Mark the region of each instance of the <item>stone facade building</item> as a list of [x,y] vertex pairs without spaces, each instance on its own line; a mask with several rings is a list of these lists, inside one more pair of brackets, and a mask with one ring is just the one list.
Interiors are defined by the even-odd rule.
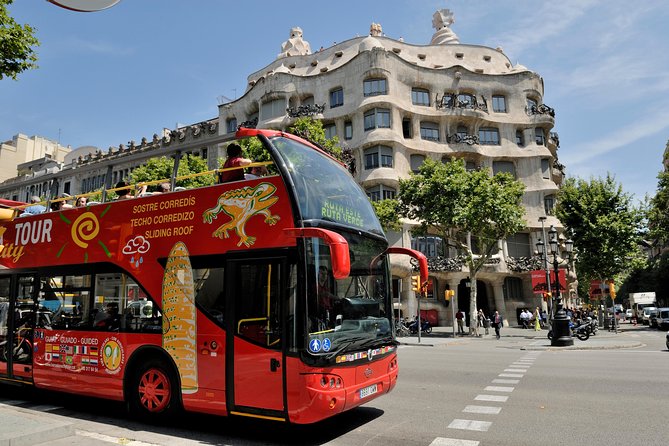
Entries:
[[[477,277],[478,305],[487,314],[497,309],[514,325],[521,308],[533,308],[542,304],[541,296],[533,293],[529,270],[541,268],[542,264],[534,255],[535,243],[544,238],[539,217],[545,217],[545,229],[552,225],[560,229],[560,223],[553,215],[555,195],[564,176],[564,168],[558,161],[558,137],[552,131],[555,121],[554,110],[543,103],[544,85],[541,76],[521,65],[513,65],[500,48],[461,44],[451,29],[452,15],[447,9],[434,14],[435,33],[429,45],[418,45],[383,36],[380,24],[372,24],[369,36],[354,38],[313,53],[299,28],[294,28],[276,60],[248,77],[248,87],[243,96],[234,101],[219,106],[220,131],[233,133],[239,124],[286,130],[299,116],[310,115],[323,122],[327,137],[338,136],[342,146],[351,149],[355,157],[355,177],[372,200],[393,198],[398,190],[398,179],[408,177],[428,157],[437,160],[460,158],[465,160],[468,168],[510,173],[525,184],[526,230],[498,243],[501,250]],[[388,234],[392,244],[419,249],[430,258],[431,295],[422,305],[434,322],[450,324],[452,312],[443,298],[445,289],[456,290],[456,307],[469,310],[468,272],[438,237],[412,238],[408,222],[401,233]],[[406,317],[416,314],[416,304],[410,284],[411,269],[409,263],[393,263],[394,289],[401,300],[397,305]]]

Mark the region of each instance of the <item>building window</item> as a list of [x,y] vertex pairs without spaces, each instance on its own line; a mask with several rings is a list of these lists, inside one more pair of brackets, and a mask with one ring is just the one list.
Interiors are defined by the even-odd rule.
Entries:
[[493,161],[493,175],[500,173],[510,173],[515,179],[515,167],[513,162],[509,161]]
[[465,139],[468,135],[468,131],[467,127],[463,125],[458,125],[456,133],[460,140],[461,141],[465,140]]
[[516,130],[516,144],[520,147],[524,147],[525,143],[524,142],[524,138],[523,131],[521,130]]
[[515,277],[506,277],[504,281],[504,299],[523,299],[523,288],[522,279]]
[[417,88],[413,88],[411,93],[412,101],[413,105],[425,106],[429,106],[430,102],[429,91],[425,89]]
[[506,241],[507,245],[508,256],[517,258],[520,257],[531,257],[531,253],[530,238],[528,233],[517,233],[507,237]]
[[396,193],[395,189],[387,187],[388,186],[379,185],[370,188],[365,191],[367,195],[371,201],[376,201],[388,199],[394,199]]
[[544,196],[544,203],[545,211],[546,215],[552,215],[554,214],[555,202],[555,195],[550,195]]
[[283,116],[286,112],[286,104],[284,98],[280,98],[264,103],[262,106],[262,112],[261,110],[262,119],[265,120],[271,119],[276,117]]
[[352,139],[352,132],[353,130],[351,121],[345,121],[344,126],[344,137],[347,141],[348,140]]
[[477,166],[475,162],[471,161],[466,161],[465,167],[467,171],[473,171],[477,170]]
[[402,121],[403,138],[408,139],[412,138],[412,122],[410,118],[404,118]]
[[481,145],[500,145],[499,129],[495,128],[489,127],[479,128],[479,140]]
[[411,156],[410,154],[410,165],[412,172],[417,173],[423,164],[425,160],[425,155],[416,154],[412,154]]
[[237,119],[235,118],[231,118],[226,121],[226,132],[229,133],[233,133],[237,131]]
[[387,83],[386,79],[380,78],[371,79],[365,80],[363,84],[364,96],[366,97],[370,96],[383,95],[387,94]]
[[462,93],[457,95],[457,97],[458,107],[462,108],[466,108],[468,109],[473,108],[476,103],[476,99],[475,98],[472,94],[466,93]]
[[375,109],[377,108],[365,112],[364,117],[364,130],[367,131],[376,128],[390,128],[390,109]]
[[365,170],[374,169],[380,167],[386,167],[393,168],[393,152],[391,147],[380,145],[371,147],[364,150]]
[[422,237],[411,237],[411,249],[421,252],[427,257],[434,258],[432,257],[444,256],[444,241],[441,237],[426,236]]
[[550,164],[549,159],[543,158],[545,159],[541,159],[542,178],[546,179],[550,179]]
[[544,130],[541,128],[535,128],[535,141],[537,145],[544,145],[545,143],[545,139]]
[[334,124],[329,124],[324,126],[325,137],[328,139],[333,139],[336,135],[336,125]]
[[336,89],[331,91],[330,94],[330,108],[333,108],[344,105],[344,101],[343,88],[338,88]]
[[539,103],[535,100],[531,98],[527,98],[527,109],[528,113],[530,113],[537,108],[538,104]]
[[431,122],[420,122],[420,131],[421,139],[433,141],[439,141],[439,125],[435,123]]
[[67,194],[70,194],[71,192],[71,184],[68,180],[68,182],[65,182],[64,185],[63,192]]
[[201,149],[201,155],[200,155],[202,159],[207,160],[208,158],[208,148],[205,147]]
[[309,95],[301,100],[301,105],[306,106],[315,104],[315,100],[313,95]]
[[507,112],[505,96],[499,95],[493,95],[492,100],[493,111],[499,113],[505,113]]

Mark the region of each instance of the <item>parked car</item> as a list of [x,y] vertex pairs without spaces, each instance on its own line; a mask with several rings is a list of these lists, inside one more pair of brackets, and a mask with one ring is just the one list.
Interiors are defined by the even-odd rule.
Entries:
[[658,313],[656,320],[658,328],[661,329],[669,329],[669,307],[662,307],[664,308],[659,308]]
[[669,332],[667,332],[666,339],[666,344],[668,351],[669,349]]
[[659,314],[659,309],[654,309],[649,312],[649,327],[652,328],[659,328],[657,319]]
[[626,315],[626,319],[631,320],[633,317],[633,310],[631,309],[627,309],[625,313]]
[[657,307],[646,307],[643,309],[642,324],[645,325],[649,325],[650,321],[650,316],[651,310],[657,310]]

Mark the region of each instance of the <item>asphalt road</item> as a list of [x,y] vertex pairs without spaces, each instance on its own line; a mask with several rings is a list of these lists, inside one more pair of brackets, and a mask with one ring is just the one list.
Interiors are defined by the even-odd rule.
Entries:
[[187,414],[169,426],[153,426],[129,420],[122,404],[92,399],[40,392],[34,397],[6,387],[0,388],[0,402],[40,412],[49,417],[61,417],[73,422],[78,436],[46,443],[52,446],[95,444],[166,445],[244,445],[277,444],[396,446],[557,445],[669,445],[669,352],[664,344],[665,331],[638,329],[617,335],[642,342],[642,346],[636,349],[539,351],[521,349],[529,340],[516,337],[493,339],[464,339],[432,346],[403,346],[399,347],[400,377],[397,387],[391,394],[373,401],[368,405],[313,426],[287,426],[273,422]]

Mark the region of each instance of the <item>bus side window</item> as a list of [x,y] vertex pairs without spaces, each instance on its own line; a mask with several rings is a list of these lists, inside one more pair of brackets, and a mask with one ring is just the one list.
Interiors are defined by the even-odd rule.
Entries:
[[225,309],[224,278],[224,268],[203,268],[193,269],[195,288],[196,294],[195,301],[204,311],[220,325],[224,325]]

